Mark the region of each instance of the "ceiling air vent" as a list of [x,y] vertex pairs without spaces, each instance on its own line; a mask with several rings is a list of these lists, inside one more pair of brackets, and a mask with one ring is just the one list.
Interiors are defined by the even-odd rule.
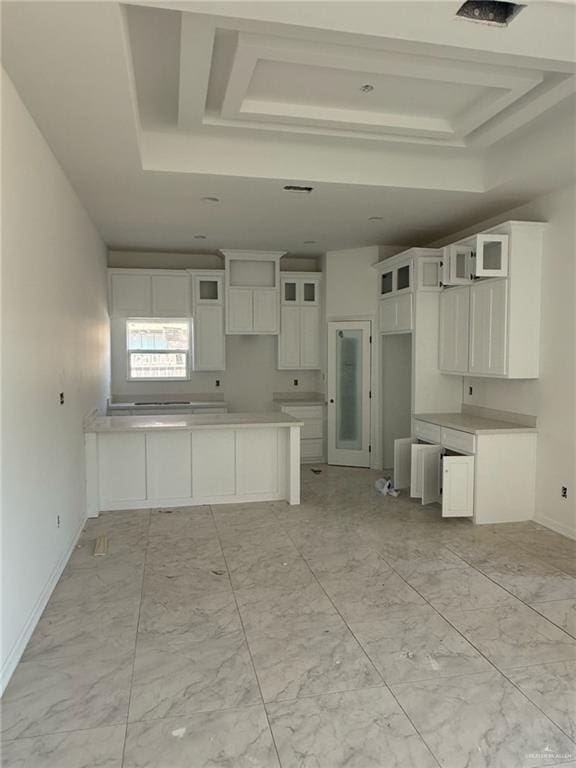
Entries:
[[505,2],[498,0],[466,0],[457,12],[457,16],[470,20],[500,26],[507,26],[512,20],[525,6],[524,5],[511,2]]
[[309,194],[313,191],[313,187],[309,186],[286,185],[282,188],[288,192],[298,194]]

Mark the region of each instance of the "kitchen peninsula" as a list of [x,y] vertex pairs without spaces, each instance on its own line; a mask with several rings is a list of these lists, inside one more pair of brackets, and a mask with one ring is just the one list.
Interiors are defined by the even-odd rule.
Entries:
[[100,511],[163,507],[180,507],[193,505],[285,500],[292,504],[300,504],[300,430],[303,423],[288,415],[276,412],[271,414],[259,413],[135,416],[96,416],[88,420],[85,427],[87,514],[95,518]]

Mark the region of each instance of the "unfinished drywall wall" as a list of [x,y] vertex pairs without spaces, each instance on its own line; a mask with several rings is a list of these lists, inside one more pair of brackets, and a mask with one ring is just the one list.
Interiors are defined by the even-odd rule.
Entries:
[[109,377],[108,322],[106,299],[106,252],[104,244],[8,77],[2,72],[2,131],[3,135],[2,200],[2,502],[1,513],[2,535],[2,685],[6,683],[16,664],[85,521],[84,452],[83,418],[106,401]]

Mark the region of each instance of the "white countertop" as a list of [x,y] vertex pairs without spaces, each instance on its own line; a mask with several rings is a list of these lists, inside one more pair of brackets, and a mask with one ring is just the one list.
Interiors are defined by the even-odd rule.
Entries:
[[202,414],[190,415],[124,416],[96,416],[85,425],[85,432],[92,433],[100,433],[166,430],[198,430],[235,428],[283,427],[304,426],[302,422],[286,414],[278,412],[268,413]]
[[524,426],[517,423],[504,421],[497,419],[487,418],[465,413],[426,413],[424,414],[416,414],[412,417],[417,420],[423,421],[441,426],[474,434],[528,433],[537,433],[536,427]]
[[161,401],[151,402],[135,401],[111,402],[108,406],[108,410],[121,409],[149,409],[156,408],[161,409],[168,408],[172,409],[179,408],[204,407],[208,408],[227,407],[227,402],[220,400],[192,400],[190,401]]

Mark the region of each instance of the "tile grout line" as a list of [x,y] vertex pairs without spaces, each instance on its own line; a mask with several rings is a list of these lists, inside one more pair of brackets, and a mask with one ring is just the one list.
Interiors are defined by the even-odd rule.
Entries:
[[[353,689],[349,692],[385,688],[390,694],[413,728],[436,763],[440,766],[441,764],[438,758],[420,732],[413,721],[399,701],[394,693],[364,647],[358,639],[350,626],[330,596],[326,591],[311,567],[307,559],[302,553],[292,537],[288,531],[284,529],[303,560],[306,564],[316,582],[326,597],[332,605],[359,647],[375,671],[382,681],[383,685],[369,688],[359,688]],[[317,697],[327,694],[317,694]],[[383,561],[388,565],[387,561]],[[281,522],[279,523],[283,527]]]
[[210,510],[213,522],[216,532],[220,549],[227,571],[233,597],[240,623],[244,637],[244,641],[249,655],[254,676],[261,698],[261,705],[265,715],[271,739],[278,762],[279,767],[282,768],[282,763],[280,757],[279,751],[271,725],[268,712],[266,708],[262,689],[254,661],[251,647],[250,646],[241,612],[238,603],[235,590],[233,586],[230,569],[228,563],[220,537],[220,533],[214,513],[213,505],[209,505]]
[[129,725],[130,709],[132,698],[132,693],[134,681],[136,656],[138,638],[143,597],[144,589],[144,583],[146,564],[150,542],[150,533],[152,510],[148,510],[148,524],[146,530],[146,544],[142,569],[142,577],[140,593],[140,597],[134,642],[134,648],[130,681],[127,711],[125,726],[125,732],[122,752],[120,764],[120,768],[124,768],[125,763],[127,739],[127,734]]
[[[376,552],[384,561],[392,571],[398,575],[407,586],[417,592],[430,608],[445,621],[469,644],[492,666],[495,671],[503,677],[521,693],[524,698],[541,712],[543,716],[566,735],[573,744],[571,737],[566,734],[563,728],[562,728],[554,721],[520,689],[518,687],[514,682],[489,659],[486,656],[483,652],[456,627],[446,617],[442,615],[438,609],[437,609],[414,587],[386,560],[382,556],[380,552],[368,542],[366,542],[368,546]],[[360,646],[364,649],[362,645],[347,622],[331,599],[327,592],[324,589],[321,583],[317,578],[304,555],[300,551],[300,550],[288,532],[287,534],[298,551],[300,555],[305,561],[322,589],[339,614],[354,637]],[[405,711],[386,681],[382,675],[376,670],[383,680],[386,686],[390,691],[392,695],[402,710],[406,715],[412,724],[416,731],[420,736],[430,751],[431,752],[433,751],[429,746]],[[475,566],[471,564],[451,549],[445,544],[441,542],[440,546],[444,547],[461,559],[469,567],[484,577],[486,575],[478,570]],[[374,664],[365,650],[364,652],[374,667]],[[520,599],[510,593],[515,599]],[[493,583],[500,587],[501,586],[494,582]],[[444,569],[448,571],[452,569]],[[479,609],[471,609],[475,611]],[[475,674],[482,674],[480,673],[472,673]],[[411,683],[404,683],[407,685]],[[528,604],[524,603],[522,604],[526,605]],[[539,613],[536,610],[535,613]],[[459,677],[455,675],[454,677]],[[433,756],[437,759],[435,755]],[[501,587],[502,589],[506,588]]]

